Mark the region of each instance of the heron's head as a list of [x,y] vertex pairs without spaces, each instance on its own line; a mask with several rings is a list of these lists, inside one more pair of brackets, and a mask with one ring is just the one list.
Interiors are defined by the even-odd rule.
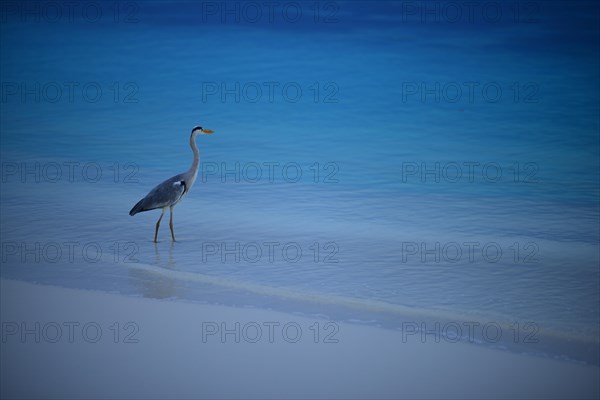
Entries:
[[213,132],[212,130],[203,128],[199,126],[197,126],[193,128],[191,133],[192,135],[205,134],[212,134]]

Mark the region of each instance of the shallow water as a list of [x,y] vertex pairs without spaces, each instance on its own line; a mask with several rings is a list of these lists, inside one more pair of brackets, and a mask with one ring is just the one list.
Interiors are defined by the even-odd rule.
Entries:
[[[334,22],[299,21],[223,21],[194,4],[182,3],[173,8],[156,2],[137,4],[134,22],[114,22],[107,3],[99,3],[107,13],[95,24],[81,17],[52,23],[3,14],[1,59],[2,95],[1,145],[2,167],[2,277],[153,297],[272,307],[316,314],[326,308],[328,314],[398,328],[396,312],[387,312],[387,305],[428,317],[444,315],[446,320],[534,323],[549,345],[531,344],[527,350],[597,363],[600,292],[599,261],[598,8],[590,3],[538,3],[539,10],[521,10],[535,19],[515,21],[508,2],[501,21],[421,22],[396,3],[339,3]],[[151,242],[157,211],[128,217],[128,210],[157,183],[190,167],[189,130],[198,123],[217,132],[198,139],[202,164],[196,185],[175,211],[176,244],[171,244],[165,218],[156,245]],[[595,343],[591,355],[582,356],[589,343]],[[584,343],[576,350],[564,343]]]

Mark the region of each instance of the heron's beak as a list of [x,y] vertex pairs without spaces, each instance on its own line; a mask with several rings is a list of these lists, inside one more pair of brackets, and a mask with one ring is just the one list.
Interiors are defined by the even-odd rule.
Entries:
[[215,132],[209,129],[202,129],[203,133],[207,134],[211,134]]

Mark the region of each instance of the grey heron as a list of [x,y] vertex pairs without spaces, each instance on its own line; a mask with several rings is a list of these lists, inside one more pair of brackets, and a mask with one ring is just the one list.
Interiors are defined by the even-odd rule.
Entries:
[[192,165],[188,171],[177,175],[170,178],[161,183],[154,188],[130,210],[129,215],[133,216],[137,213],[161,208],[162,212],[156,224],[154,242],[156,243],[160,223],[166,208],[170,207],[170,229],[173,241],[175,241],[173,226],[173,207],[181,201],[184,196],[188,193],[195,181],[197,176],[199,165],[199,151],[196,145],[196,136],[202,134],[213,134],[212,130],[207,129],[197,126],[192,129],[190,137],[190,145],[194,156]]

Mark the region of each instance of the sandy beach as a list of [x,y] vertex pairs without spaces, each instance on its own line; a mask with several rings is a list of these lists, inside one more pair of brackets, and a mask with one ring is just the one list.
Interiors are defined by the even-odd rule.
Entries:
[[400,332],[353,324],[304,317],[272,311],[127,297],[119,295],[38,285],[3,279],[1,283],[2,343],[1,370],[1,394],[4,398],[596,398],[599,394],[598,378],[599,368],[486,348],[462,343],[404,340]]

